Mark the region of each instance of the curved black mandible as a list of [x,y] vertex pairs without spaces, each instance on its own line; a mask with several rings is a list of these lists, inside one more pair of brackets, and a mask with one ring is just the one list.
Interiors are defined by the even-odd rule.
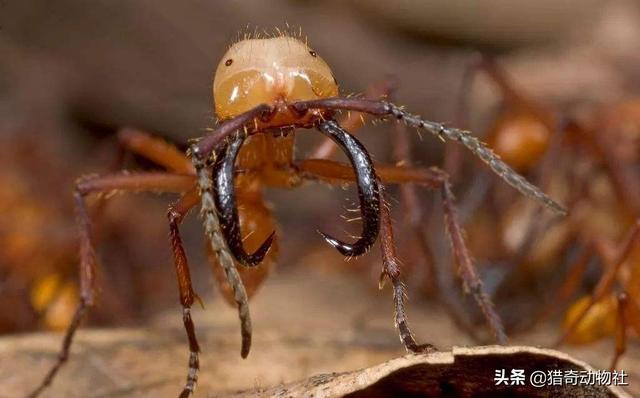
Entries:
[[341,253],[346,256],[358,256],[363,254],[376,242],[380,226],[380,200],[378,188],[378,182],[372,160],[363,145],[354,137],[345,130],[335,120],[327,120],[318,125],[319,130],[333,140],[347,155],[355,171],[358,190],[363,231],[361,236],[356,242],[349,244],[334,238],[320,231],[324,239]]
[[242,241],[239,218],[236,203],[234,181],[234,175],[235,161],[245,138],[244,134],[240,133],[231,137],[229,142],[224,145],[227,147],[218,152],[224,154],[216,160],[213,171],[214,175],[215,193],[214,198],[216,207],[219,214],[221,230],[230,251],[237,261],[243,265],[248,267],[255,266],[261,263],[272,244],[275,234],[275,230],[269,236],[253,254],[248,254],[245,250]]

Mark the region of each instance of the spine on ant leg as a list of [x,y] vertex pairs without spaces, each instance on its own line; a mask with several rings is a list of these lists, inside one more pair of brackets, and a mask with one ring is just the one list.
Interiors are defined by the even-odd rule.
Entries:
[[567,213],[566,209],[546,195],[538,188],[529,182],[504,162],[489,148],[476,137],[467,131],[454,128],[450,128],[438,123],[424,120],[419,116],[408,113],[396,105],[390,103],[386,103],[386,113],[390,114],[399,120],[403,120],[409,126],[420,129],[424,129],[436,135],[442,139],[448,138],[448,139],[461,142],[467,148],[484,162],[499,176],[510,185],[525,195],[539,201],[556,212],[563,215]]
[[219,263],[223,269],[227,280],[233,291],[234,299],[237,305],[241,324],[242,345],[241,350],[241,357],[246,358],[250,350],[252,329],[248,303],[248,297],[232,256],[227,247],[220,229],[220,225],[214,202],[213,191],[213,185],[212,178],[208,175],[211,169],[207,167],[204,160],[199,159],[197,147],[192,147],[192,161],[197,175],[197,179],[201,197],[201,214],[204,219],[204,226],[206,235],[209,239],[211,248],[217,256]]

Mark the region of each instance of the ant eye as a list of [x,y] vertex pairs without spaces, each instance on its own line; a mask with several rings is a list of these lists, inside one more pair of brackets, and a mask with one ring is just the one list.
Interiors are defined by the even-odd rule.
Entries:
[[315,51],[311,50],[310,49],[309,54],[313,57],[317,57],[317,53]]
[[233,63],[233,59],[229,58],[231,59],[228,59],[225,61],[225,65],[228,66],[229,66]]

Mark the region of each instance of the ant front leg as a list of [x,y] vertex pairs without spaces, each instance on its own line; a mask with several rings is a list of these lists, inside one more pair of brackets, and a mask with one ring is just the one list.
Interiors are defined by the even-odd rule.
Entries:
[[187,398],[194,392],[197,381],[197,373],[199,369],[199,356],[200,348],[195,333],[195,327],[191,317],[191,307],[196,299],[202,304],[200,298],[194,293],[186,254],[183,245],[179,230],[179,225],[190,210],[199,203],[200,199],[197,190],[193,189],[180,198],[180,200],[170,206],[167,214],[169,221],[171,243],[179,289],[180,301],[183,308],[183,320],[188,339],[190,352],[189,363],[189,370],[185,386],[179,397],[182,398]]
[[418,345],[409,327],[405,312],[405,305],[404,301],[406,297],[405,286],[401,279],[400,268],[397,257],[389,206],[384,197],[384,189],[381,183],[379,186],[381,227],[380,228],[381,248],[383,264],[383,269],[380,276],[380,288],[383,287],[385,277],[390,280],[393,288],[393,294],[395,309],[395,323],[400,335],[401,342],[403,343],[408,351],[416,353],[436,351],[437,350],[433,345],[429,344]]
[[97,265],[95,252],[91,240],[91,224],[85,201],[86,197],[91,194],[110,192],[115,190],[140,191],[183,192],[193,188],[195,179],[191,176],[162,173],[149,173],[127,174],[123,173],[85,178],[79,180],[76,184],[74,196],[79,238],[79,247],[80,299],[71,322],[66,331],[63,342],[55,363],[35,390],[28,396],[34,398],[40,395],[44,389],[52,383],[59,370],[68,360],[70,349],[75,333],[86,315],[88,309],[94,304],[95,278]]
[[[465,243],[463,230],[458,220],[453,196],[447,174],[436,168],[413,168],[394,166],[376,166],[376,171],[382,183],[401,184],[412,183],[441,192],[446,227],[458,265],[459,274],[462,279],[465,288],[474,298],[483,313],[496,340],[500,344],[506,344],[507,338],[501,320],[496,312],[489,296],[485,291]],[[297,162],[296,166],[302,179],[319,180],[335,184],[340,184],[346,182],[353,182],[355,177],[352,168],[348,165],[334,161],[319,159],[311,159]]]
[[[370,185],[378,199],[374,208],[369,206],[361,200],[361,207],[369,207],[371,212],[375,209],[379,214],[375,226],[364,224],[364,230],[370,232],[362,234],[370,237],[373,232],[377,238],[378,229],[381,236],[381,248],[383,264],[383,269],[380,275],[380,289],[386,277],[392,283],[395,312],[395,324],[399,332],[401,341],[407,350],[414,353],[435,351],[435,347],[429,344],[420,345],[416,343],[415,339],[409,327],[405,311],[405,303],[406,293],[405,286],[401,279],[400,268],[397,258],[392,226],[388,204],[384,200],[383,187],[374,173],[372,177],[376,183]],[[302,161],[293,165],[301,179],[312,180],[320,180],[331,183],[357,182],[359,191],[362,191],[367,179],[363,177],[362,169],[354,159],[354,153],[347,151],[352,162],[351,166],[328,160],[315,160],[321,164],[319,169],[314,167],[314,161]],[[365,221],[367,209],[361,209]],[[327,128],[326,125],[320,128]],[[333,130],[330,125],[329,130]]]

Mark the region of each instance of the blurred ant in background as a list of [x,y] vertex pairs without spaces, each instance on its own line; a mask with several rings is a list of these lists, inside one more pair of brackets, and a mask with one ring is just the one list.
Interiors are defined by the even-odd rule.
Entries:
[[0,176],[0,206],[3,210],[3,221],[0,236],[4,249],[0,255],[0,309],[0,331],[8,333],[33,329],[39,326],[48,329],[64,329],[71,319],[77,299],[76,273],[75,268],[77,244],[72,222],[66,219],[65,214],[68,208],[63,201],[51,201],[46,193],[48,187],[34,181],[33,173],[48,172],[46,181],[60,183],[66,170],[50,166],[54,157],[46,139],[38,149],[34,161],[24,162],[23,150],[27,149],[28,139],[21,138],[29,134],[17,135],[12,145],[2,145]]
[[[187,258],[178,226],[190,210],[199,205],[212,259],[220,269],[227,287],[227,297],[237,306],[241,329],[241,356],[246,358],[250,351],[252,330],[247,291],[238,269],[257,267],[266,261],[266,268],[255,278],[254,286],[258,286],[275,258],[275,222],[262,196],[263,187],[294,188],[307,181],[319,181],[334,184],[355,183],[358,192],[362,231],[355,242],[348,243],[321,232],[323,239],[347,258],[364,255],[380,238],[382,257],[381,287],[386,279],[392,284],[396,324],[401,341],[409,352],[427,352],[436,349],[432,345],[417,343],[409,327],[404,308],[405,286],[401,280],[389,207],[384,186],[388,184],[415,184],[440,192],[447,232],[464,286],[477,302],[498,343],[506,343],[504,330],[471,260],[457,216],[448,175],[439,169],[391,165],[375,165],[364,146],[333,118],[337,111],[353,111],[396,120],[417,129],[426,131],[441,139],[459,142],[485,163],[502,179],[525,195],[562,214],[566,210],[503,162],[487,147],[469,132],[422,119],[385,100],[356,97],[339,97],[338,85],[328,65],[303,41],[295,37],[280,34],[267,38],[245,38],[231,46],[218,65],[213,84],[215,110],[220,121],[213,131],[192,143],[187,156],[170,144],[136,130],[126,130],[119,137],[127,149],[152,161],[167,171],[126,172],[84,177],[77,181],[74,196],[80,236],[80,301],[66,334],[58,359],[32,396],[37,396],[53,379],[67,359],[74,334],[95,298],[97,261],[92,242],[87,196],[118,191],[179,193],[181,198],[169,207],[168,222],[185,328],[189,344],[188,376],[180,397],[189,397],[196,387],[200,350],[191,316],[191,307],[198,297],[193,290]],[[295,160],[295,129],[318,129],[345,153],[351,164],[320,158]]]
[[[73,209],[72,202],[68,196],[60,193],[61,187],[73,185],[73,175],[87,163],[79,165],[74,156],[65,156],[54,135],[43,126],[36,127],[24,125],[6,135],[7,144],[0,149],[0,207],[3,211],[3,221],[0,228],[0,237],[4,249],[0,255],[0,333],[11,333],[41,329],[50,330],[65,330],[72,319],[79,295],[77,272],[77,233],[72,219]],[[162,256],[154,245],[136,245],[133,236],[140,236],[141,224],[151,228],[158,223],[152,212],[133,214],[128,208],[142,204],[138,198],[124,198],[108,208],[101,207],[96,215],[103,213],[106,217],[95,232],[106,246],[115,246],[119,249],[105,253],[109,261],[111,273],[102,276],[104,288],[101,293],[101,305],[92,315],[92,322],[103,325],[109,323],[134,324],[164,301],[164,295],[154,289],[165,285],[169,272],[149,273],[147,264],[162,260]],[[158,225],[144,235],[150,239],[164,237]]]
[[[482,181],[484,201],[478,200],[466,225],[470,233],[470,247],[485,263],[504,264],[500,267],[502,275],[494,284],[494,298],[500,307],[508,329],[522,329],[527,326],[520,315],[523,310],[536,313],[529,325],[549,317],[558,308],[558,304],[572,299],[578,290],[585,292],[567,310],[563,331],[558,343],[570,342],[583,344],[608,335],[616,334],[616,352],[612,361],[612,368],[624,350],[628,329],[640,333],[640,251],[637,238],[640,213],[640,158],[640,99],[634,98],[615,104],[607,104],[571,112],[555,110],[531,98],[515,86],[502,68],[488,56],[484,56],[466,73],[460,107],[462,116],[467,114],[466,96],[476,75],[484,74],[496,85],[503,99],[502,107],[488,128],[487,142],[506,163],[538,183],[542,188],[568,204],[569,216],[562,219],[549,217],[499,187],[485,189],[490,183],[484,176],[476,174],[477,181]],[[457,148],[449,147],[444,168],[454,176],[459,175],[460,155]],[[525,290],[547,297],[548,305],[531,309],[531,300],[513,300]],[[600,276],[595,283],[589,266],[595,262],[601,266]],[[495,228],[495,220],[499,220],[499,234],[486,234],[488,230]],[[556,281],[554,293],[549,294],[549,281]]]

